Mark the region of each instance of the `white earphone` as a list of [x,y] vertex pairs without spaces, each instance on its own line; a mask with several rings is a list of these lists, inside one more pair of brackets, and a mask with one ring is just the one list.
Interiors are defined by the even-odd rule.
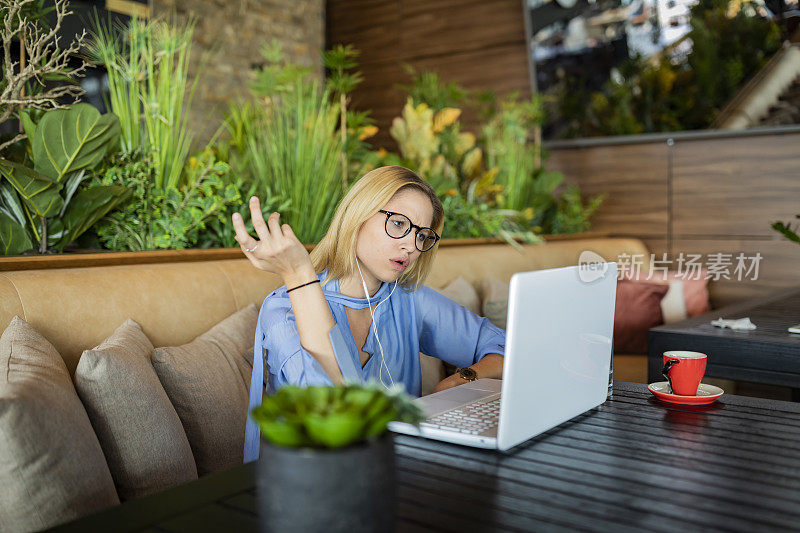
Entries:
[[[394,382],[387,364],[386,364],[382,345],[380,341],[375,323],[375,316],[371,306],[371,302],[368,290],[357,259],[356,257],[356,262],[362,282],[362,286],[368,301],[368,306],[372,320],[373,331],[377,340],[381,354],[381,364],[379,367],[379,379],[384,386],[387,385],[383,382],[382,375],[383,368],[385,368],[390,380],[392,386],[394,386]],[[397,281],[396,279],[395,284],[387,298],[377,304],[375,310],[376,312],[380,305],[390,298],[397,285]]]

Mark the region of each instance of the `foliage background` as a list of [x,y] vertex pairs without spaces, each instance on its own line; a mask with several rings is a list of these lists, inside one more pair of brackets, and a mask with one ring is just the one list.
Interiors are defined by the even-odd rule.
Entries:
[[[378,131],[368,112],[350,109],[350,93],[363,81],[357,65],[358,51],[349,46],[338,46],[322,54],[328,75],[323,85],[311,78],[309,69],[287,61],[279,45],[267,42],[262,49],[263,62],[254,69],[249,98],[230,102],[228,113],[211,142],[193,151],[187,113],[202,70],[190,78],[188,70],[195,21],[178,22],[170,17],[143,21],[134,18],[115,28],[95,17],[86,52],[86,61],[107,68],[110,88],[107,104],[111,112],[101,118],[116,128],[86,166],[58,170],[55,186],[36,186],[53,196],[66,183],[60,207],[72,197],[85,198],[88,190],[103,191],[107,200],[96,199],[91,216],[80,222],[78,233],[65,226],[65,213],[54,210],[25,217],[24,188],[13,187],[16,164],[33,172],[37,166],[33,147],[17,141],[8,148],[9,163],[1,167],[8,183],[0,188],[0,240],[14,239],[15,247],[5,246],[5,253],[48,252],[47,244],[59,252],[80,236],[82,245],[93,242],[109,250],[180,249],[190,247],[236,246],[229,217],[239,211],[249,221],[247,198],[258,194],[265,215],[278,210],[303,242],[316,243],[324,234],[335,207],[353,181],[378,165],[401,164],[418,172],[434,185],[446,208],[445,238],[500,236],[515,246],[518,239],[534,243],[542,232],[584,231],[601,198],[582,200],[579,189],[561,187],[563,175],[546,171],[541,147],[528,141],[543,118],[540,100],[515,97],[496,103],[487,95],[474,96],[455,84],[443,82],[435,73],[409,71],[408,100],[390,130],[398,151],[375,150],[368,141]],[[464,107],[492,101],[484,110],[485,122],[478,132],[463,131],[460,119]],[[48,113],[21,111],[16,114],[32,131],[49,120]],[[54,231],[47,235],[38,228],[47,222]]]
[[[554,136],[565,138],[618,135],[700,129],[707,128],[713,122],[720,110],[743,84],[761,68],[781,45],[781,32],[776,23],[760,16],[753,5],[748,3],[735,4],[725,0],[701,0],[691,8],[689,39],[692,49],[686,56],[667,53],[653,60],[635,56],[621,64],[601,91],[587,92],[582,79],[574,77],[565,78],[552,92],[548,107],[553,123],[560,123]],[[736,5],[742,6],[737,10],[731,9]]]

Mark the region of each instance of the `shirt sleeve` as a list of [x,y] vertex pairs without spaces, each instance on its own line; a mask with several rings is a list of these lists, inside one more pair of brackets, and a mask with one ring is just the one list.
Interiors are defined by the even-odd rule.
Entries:
[[[271,376],[270,383],[276,388],[289,384],[300,386],[317,386],[332,385],[332,381],[317,360],[301,344],[295,318],[288,297],[271,296],[265,300],[260,325],[264,333],[263,345],[267,353],[267,362]],[[328,333],[336,360],[345,381],[360,381],[359,375],[338,324],[335,324]]]
[[[271,378],[268,382],[276,389],[287,384],[302,386],[317,385],[332,385],[331,381],[327,374],[312,355],[301,346],[295,320],[288,298],[278,297],[273,293],[265,299],[259,314],[254,345],[254,356],[245,432],[244,463],[258,459],[260,448],[260,430],[249,413],[262,403],[262,382],[264,374],[264,351]],[[360,381],[359,375],[338,325],[337,323],[328,333],[337,362],[346,381]]]
[[505,331],[493,325],[487,318],[479,316],[429,287],[422,286],[415,293],[415,309],[420,332],[420,348],[423,353],[434,356],[459,367],[470,366],[490,353],[505,354]]

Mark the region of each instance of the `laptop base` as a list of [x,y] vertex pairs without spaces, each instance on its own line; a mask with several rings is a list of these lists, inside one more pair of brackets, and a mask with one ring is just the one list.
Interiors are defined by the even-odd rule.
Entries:
[[412,424],[400,422],[390,422],[389,429],[394,432],[480,448],[497,449],[497,424],[477,434],[468,434],[453,428],[432,427],[430,420],[448,412],[469,406],[499,399],[502,385],[502,380],[484,378],[413,400],[426,414],[426,421],[421,423],[419,427]]

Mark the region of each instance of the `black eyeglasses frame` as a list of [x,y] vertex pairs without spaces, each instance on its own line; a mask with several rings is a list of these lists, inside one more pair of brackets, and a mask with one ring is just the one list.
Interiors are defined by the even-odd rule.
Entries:
[[[410,233],[412,229],[416,229],[414,243],[417,250],[423,253],[432,249],[440,239],[440,237],[436,232],[436,231],[429,227],[423,227],[413,224],[407,216],[401,213],[387,211],[385,210],[377,210],[381,213],[385,214],[387,217],[384,226],[385,232],[390,238],[397,239],[401,239],[405,237]],[[403,235],[399,237],[395,237],[390,234],[389,233],[387,225],[390,217],[394,215],[402,216],[407,219],[409,223],[409,227]],[[420,248],[416,237],[421,230],[428,230],[434,235],[434,241],[431,246],[424,250]]]

